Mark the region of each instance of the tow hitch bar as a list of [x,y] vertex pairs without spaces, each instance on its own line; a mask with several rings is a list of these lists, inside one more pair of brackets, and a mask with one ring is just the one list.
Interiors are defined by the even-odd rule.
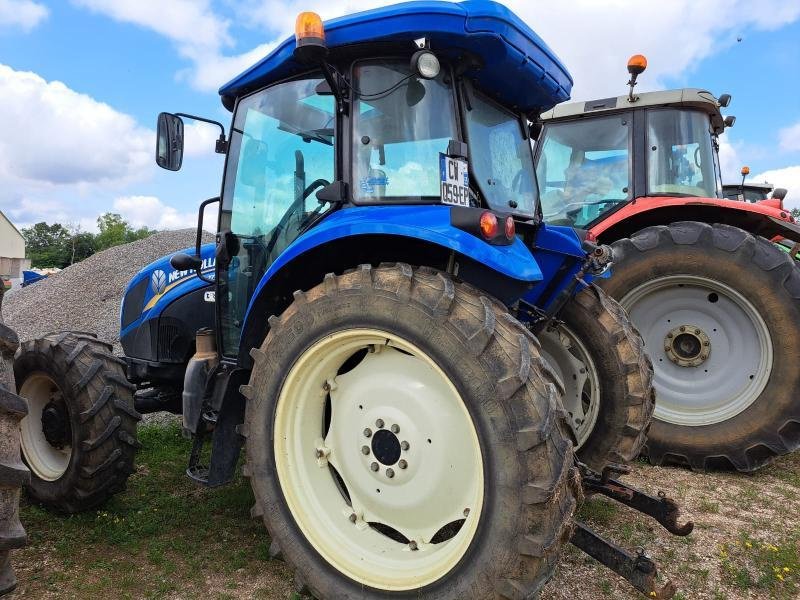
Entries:
[[[675,595],[676,589],[672,582],[667,582],[661,590],[656,587],[657,569],[655,562],[650,559],[640,547],[634,555],[617,545],[603,538],[581,522],[577,522],[570,542],[624,578],[635,588],[650,598],[661,600],[667,600]],[[667,497],[663,492],[659,492],[657,497],[650,496],[619,481],[611,478],[612,474],[627,474],[631,470],[621,465],[608,465],[600,475],[581,464],[583,487],[586,494],[601,494],[652,517],[668,531],[674,535],[687,536],[693,529],[694,525],[691,521],[682,525],[678,523],[679,507],[675,501]]]

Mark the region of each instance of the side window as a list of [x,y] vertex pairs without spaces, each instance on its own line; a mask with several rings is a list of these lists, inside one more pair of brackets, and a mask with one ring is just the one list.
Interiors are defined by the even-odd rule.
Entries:
[[439,173],[439,154],[447,152],[448,142],[456,137],[452,90],[443,70],[436,79],[426,80],[412,77],[407,62],[375,61],[356,65],[354,73],[355,88],[360,91],[353,117],[353,194],[356,201],[372,202],[380,200],[438,198],[440,194]]

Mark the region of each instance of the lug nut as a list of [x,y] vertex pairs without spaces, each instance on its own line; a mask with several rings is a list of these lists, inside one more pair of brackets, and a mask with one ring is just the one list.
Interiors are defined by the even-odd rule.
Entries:
[[321,458],[324,456],[324,452],[320,449],[316,449],[315,453],[316,457],[317,458]]
[[667,353],[668,352],[670,351],[670,347],[669,346],[665,346],[664,349]]
[[701,359],[704,360],[708,358],[708,355],[707,354],[703,354],[702,356],[701,354]]
[[364,447],[363,445],[361,450],[363,455],[369,455],[370,453],[370,449],[369,447],[365,445]]
[[357,520],[357,516],[355,513],[351,513],[351,514],[349,517],[349,519],[351,523],[355,523]]
[[368,438],[372,436],[372,433],[371,429],[367,428],[365,428],[363,432],[363,435]]
[[409,442],[405,441],[402,441],[401,444],[401,448],[403,451],[407,451],[408,450],[410,446]]
[[701,334],[701,330],[699,329],[695,329],[695,332],[693,332],[697,335],[700,335]]
[[684,332],[686,328],[684,327],[686,326],[680,326],[679,330],[682,332]]
[[384,421],[381,419],[377,419],[375,424],[377,428],[382,429],[384,426]]
[[393,469],[389,468],[386,470],[386,474],[388,478],[393,478],[395,475],[395,473]]
[[668,338],[673,338],[674,336],[675,335],[671,332],[670,331],[667,335]]
[[370,467],[373,472],[377,472],[379,468],[379,466],[377,462],[372,462],[370,466]]
[[464,517],[468,517],[469,513],[470,515],[470,510],[469,508],[465,508],[463,512]]
[[400,429],[398,425],[397,424],[393,424],[391,427],[391,431],[396,434],[399,433]]
[[401,459],[398,463],[398,467],[401,469],[406,469],[407,467],[407,463],[405,460]]
[[705,341],[703,345],[707,347],[711,344],[710,343],[709,341]]
[[416,542],[415,541],[411,541],[410,540],[409,545],[410,550],[414,551],[418,550],[418,546]]

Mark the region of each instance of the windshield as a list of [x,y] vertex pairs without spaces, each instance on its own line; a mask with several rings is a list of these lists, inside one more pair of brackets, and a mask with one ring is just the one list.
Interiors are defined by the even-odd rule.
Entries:
[[702,112],[673,109],[649,110],[647,116],[648,177],[647,194],[681,195],[703,197],[716,197],[718,188],[714,157],[714,151],[708,115]]
[[256,285],[277,256],[323,211],[331,207],[317,202],[315,192],[334,180],[334,134],[335,112],[333,96],[318,95],[315,90],[324,80],[313,78],[279,84],[247,97],[239,102],[233,126],[223,196],[221,230],[229,229],[235,237],[233,247],[228,248],[233,257],[226,269],[220,269],[218,300],[225,355],[235,355],[246,310]]
[[537,193],[530,144],[523,134],[520,117],[503,109],[478,92],[469,89],[465,115],[471,167],[479,189],[490,207],[495,210],[533,216],[535,210]]
[[618,115],[557,123],[550,123],[545,126],[538,142],[541,148],[537,158],[536,172],[544,219],[552,224],[584,227],[604,213],[631,198],[630,169],[631,124],[629,115]]
[[354,70],[354,87],[357,91],[353,114],[353,194],[356,202],[396,201],[418,201],[424,198],[440,198],[439,168],[439,154],[447,152],[449,140],[456,138],[454,103],[449,76],[444,69],[437,78],[430,80],[413,77],[407,61],[377,61],[358,63]]

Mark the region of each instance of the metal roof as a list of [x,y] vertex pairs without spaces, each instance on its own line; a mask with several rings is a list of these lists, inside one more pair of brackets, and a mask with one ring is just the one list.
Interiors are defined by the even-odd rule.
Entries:
[[583,115],[590,115],[623,111],[646,107],[664,107],[668,106],[698,109],[710,114],[713,128],[721,132],[724,127],[723,118],[720,112],[720,105],[716,97],[710,91],[694,88],[680,89],[641,93],[635,95],[636,101],[631,103],[627,95],[587,101],[563,103],[541,115],[543,120],[565,119],[577,117]]
[[[553,52],[533,30],[505,6],[496,2],[484,0],[469,0],[457,3],[440,1],[420,0],[375,9],[327,21],[325,27],[327,44],[333,55],[338,50],[358,44],[386,42],[408,44],[409,55],[414,49],[413,40],[424,37],[430,40],[432,50],[442,57],[455,57],[466,52],[478,56],[483,67],[467,71],[467,75],[475,80],[477,87],[506,104],[527,112],[546,109],[569,98],[573,82],[571,75]],[[235,98],[280,80],[307,71],[308,67],[296,62],[293,57],[296,39],[292,36],[279,45],[266,57],[220,88],[223,104],[231,109]]]

